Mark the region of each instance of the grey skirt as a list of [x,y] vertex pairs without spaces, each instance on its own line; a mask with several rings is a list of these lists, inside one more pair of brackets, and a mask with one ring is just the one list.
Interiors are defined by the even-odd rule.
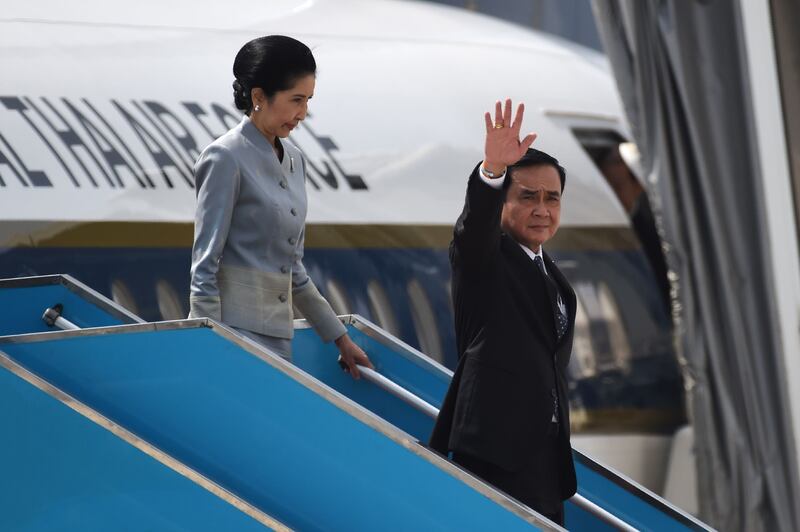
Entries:
[[238,332],[267,348],[272,352],[279,355],[285,360],[291,362],[291,351],[292,353],[291,339],[281,338],[261,334],[244,329],[232,327]]

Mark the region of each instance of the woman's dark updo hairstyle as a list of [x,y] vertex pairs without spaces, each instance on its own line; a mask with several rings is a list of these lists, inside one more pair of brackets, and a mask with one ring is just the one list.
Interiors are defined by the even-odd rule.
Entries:
[[304,44],[290,37],[279,35],[271,35],[254,39],[245,44],[236,55],[233,66],[233,73],[236,79],[233,83],[234,99],[237,108],[250,115],[252,108],[251,89],[260,87],[270,100],[276,92],[289,89],[301,78],[307,75],[316,73],[316,62],[310,49]]

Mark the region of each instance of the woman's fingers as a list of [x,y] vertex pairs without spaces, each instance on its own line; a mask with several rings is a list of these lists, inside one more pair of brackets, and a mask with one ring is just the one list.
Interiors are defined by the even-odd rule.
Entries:
[[360,373],[358,369],[358,365],[354,362],[351,361],[349,365],[350,371],[349,371],[352,377],[357,380],[360,379]]
[[491,118],[491,114],[488,112],[486,112],[484,118],[485,116],[486,132],[487,134],[491,132],[493,125]]
[[358,369],[358,366],[353,357],[349,355],[343,356],[344,361],[347,366],[347,370],[354,379],[360,379],[360,373]]
[[361,365],[362,365],[369,368],[374,370],[375,369],[373,364],[366,354],[367,353],[363,353]]
[[343,364],[347,367],[347,372],[355,379],[360,379],[361,375],[358,366],[360,365],[374,370],[374,366],[365,352],[360,348],[354,344],[345,348],[340,354],[340,365]]

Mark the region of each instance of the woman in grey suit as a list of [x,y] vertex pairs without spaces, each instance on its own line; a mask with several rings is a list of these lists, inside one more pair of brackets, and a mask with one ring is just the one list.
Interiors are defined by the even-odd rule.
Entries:
[[310,49],[295,39],[274,35],[251,40],[239,51],[233,64],[235,104],[245,115],[240,123],[207,147],[194,166],[197,201],[191,272],[190,317],[209,317],[229,325],[287,359],[291,359],[291,339],[293,335],[293,305],[297,307],[325,342],[335,341],[345,365],[353,377],[358,378],[357,364],[372,367],[368,357],[348,336],[345,328],[309,277],[303,264],[304,228],[307,209],[304,160],[299,150],[286,139],[307,113],[308,101],[314,93],[316,64]]

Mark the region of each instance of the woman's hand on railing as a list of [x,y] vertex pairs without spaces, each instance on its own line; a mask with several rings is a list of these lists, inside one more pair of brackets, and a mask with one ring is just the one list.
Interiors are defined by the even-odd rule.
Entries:
[[360,373],[358,369],[358,365],[364,366],[373,369],[375,368],[364,351],[351,340],[348,334],[345,334],[335,341],[340,353],[339,362],[343,369],[349,373],[355,379],[360,379]]

